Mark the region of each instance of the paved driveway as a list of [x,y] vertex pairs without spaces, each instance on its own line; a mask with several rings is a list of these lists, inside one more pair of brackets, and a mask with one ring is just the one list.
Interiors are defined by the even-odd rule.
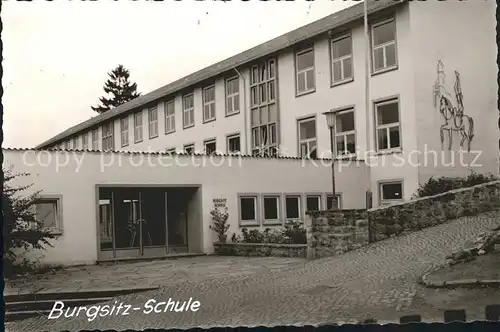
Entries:
[[[412,302],[419,288],[416,284],[417,279],[424,273],[442,264],[446,255],[489,228],[498,224],[498,214],[491,213],[476,217],[464,218],[402,237],[389,239],[339,256],[303,263],[294,262],[285,269],[269,269],[248,275],[227,275],[202,281],[182,281],[164,287],[160,290],[125,296],[115,300],[140,309],[127,315],[110,315],[89,320],[83,313],[78,317],[49,320],[41,318],[27,320],[13,325],[16,330],[30,331],[43,329],[53,331],[59,330],[104,329],[185,328],[193,327],[274,325],[287,324],[320,324],[340,321],[347,322],[375,316],[379,322],[395,321],[411,308]],[[170,299],[184,301],[191,297],[202,304],[197,312],[172,312],[144,314],[142,310],[147,300],[166,301]],[[426,320],[438,318],[423,316]]]

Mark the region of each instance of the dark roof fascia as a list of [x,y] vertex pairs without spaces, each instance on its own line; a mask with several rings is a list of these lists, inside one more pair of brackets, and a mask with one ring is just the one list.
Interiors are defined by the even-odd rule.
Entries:
[[[122,116],[128,112],[133,112],[151,103],[168,97],[181,91],[229,71],[269,55],[291,47],[307,40],[363,18],[364,11],[362,2],[299,28],[224,60],[198,71],[130,101],[104,113],[71,127],[50,139],[36,146],[35,148],[44,148],[78,134],[82,131],[97,126],[106,121],[112,120]],[[408,0],[367,0],[367,10],[369,15],[403,3]]]

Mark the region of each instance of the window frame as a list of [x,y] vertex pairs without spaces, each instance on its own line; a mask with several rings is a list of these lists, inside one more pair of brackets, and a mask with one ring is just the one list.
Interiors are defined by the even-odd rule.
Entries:
[[72,147],[73,150],[77,150],[78,146],[78,137],[76,136],[71,139]]
[[[195,144],[193,143],[187,143],[189,144],[184,144],[183,147],[183,153],[188,154],[195,154]],[[192,148],[192,152],[190,153],[186,152],[186,148]]]
[[[240,154],[242,153],[241,148],[241,134],[239,133],[234,133],[226,136],[226,150],[227,154]],[[238,152],[234,152],[230,151],[230,140],[237,138],[238,138],[240,148]]]
[[[106,123],[103,123],[101,129],[102,133],[101,138],[102,150],[105,151],[113,151],[114,149],[114,121],[110,121]],[[105,149],[104,143],[107,142],[108,139],[111,143],[111,148]],[[106,128],[110,128],[110,131],[105,131],[105,127]]]
[[[379,205],[388,205],[400,203],[404,202],[404,180],[402,179],[395,179],[391,180],[387,180],[379,181],[377,182],[378,188],[378,197]],[[382,188],[384,185],[388,185],[389,184],[400,184],[401,186],[401,198],[399,199],[384,199],[383,196],[383,192]]]
[[[242,228],[249,226],[260,226],[261,223],[260,214],[259,194],[255,193],[239,193],[237,194],[238,206],[238,225],[241,229]],[[242,206],[241,202],[242,198],[252,198],[254,201],[254,213],[255,219],[251,220],[242,220]]]
[[[338,207],[339,210],[342,210],[343,205],[342,194],[341,192],[336,192],[335,196],[337,197]],[[323,206],[325,210],[328,210],[328,198],[329,198],[333,196],[332,193],[327,193],[329,192],[323,194],[324,198],[323,196],[324,201],[324,205]]]
[[[159,135],[159,126],[158,111],[158,107],[156,104],[155,106],[149,107],[148,110],[148,133],[149,139],[153,139],[158,137]],[[154,114],[156,118],[153,117]]]
[[[335,36],[330,39],[330,57],[331,87],[351,82],[354,80],[354,70],[353,47],[353,41],[351,31],[346,33],[340,34]],[[351,50],[350,54],[338,58],[334,58],[333,50],[334,48],[334,43],[344,40],[345,39],[349,39],[351,44]],[[334,63],[338,62],[339,60],[341,64],[341,69],[342,79],[335,81],[334,72]],[[351,77],[344,77],[344,61],[348,59],[352,60],[351,61]]]
[[[300,222],[304,220],[304,214],[303,203],[304,205],[303,199],[303,195],[300,193],[285,193],[283,196],[283,216],[285,223],[289,223],[290,221],[295,222],[299,221]],[[298,205],[298,217],[296,218],[288,218],[287,213],[287,198],[298,198],[297,207]]]
[[[194,93],[188,93],[190,94],[183,95],[182,98],[182,121],[183,129],[186,129],[191,128],[195,126],[195,116],[194,97]],[[189,108],[185,108],[185,100],[188,98],[192,98],[192,102],[193,106]],[[188,113],[188,112],[192,113],[192,123],[186,124],[186,113]]]
[[[217,154],[217,143],[216,138],[211,138],[203,141],[203,148],[204,154],[211,155]],[[209,144],[213,144],[211,143],[215,144],[215,150],[211,153],[207,153],[206,150],[206,145]]]
[[[260,195],[261,207],[261,215],[262,225],[270,226],[277,225],[282,225],[283,223],[283,205],[282,200],[283,202],[282,196],[284,196],[280,193],[264,193]],[[268,198],[274,198],[276,199],[278,203],[277,208],[277,219],[266,219],[265,216],[265,199]]]
[[[165,134],[169,134],[174,132],[176,131],[175,127],[176,123],[175,114],[175,100],[169,100],[164,103],[165,123]],[[168,114],[168,105],[172,104],[173,110],[173,114]],[[169,131],[169,119],[171,119],[172,125],[173,129],[172,127]]]
[[174,154],[176,153],[176,149],[175,147],[173,148],[166,148],[165,151],[166,154]]
[[[121,147],[125,147],[129,146],[129,117],[127,116],[120,118],[120,131],[121,143]],[[126,128],[124,128],[124,123],[126,123]],[[126,138],[126,140],[123,139]]]
[[[296,97],[315,92],[316,90],[315,64],[315,55],[314,44],[297,50],[294,52],[295,64],[295,89]],[[298,67],[298,56],[302,55],[307,53],[312,51],[313,63],[312,67],[299,70]],[[305,90],[299,91],[299,74],[304,74],[305,84]],[[313,87],[307,87],[307,72],[313,71]]]
[[[376,152],[378,153],[397,152],[401,152],[403,148],[401,118],[400,99],[396,96],[397,97],[384,98],[373,102],[374,117],[375,135],[375,142]],[[386,105],[392,104],[397,102],[398,110],[398,122],[389,124],[382,125],[378,125],[378,107]],[[399,147],[390,148],[390,128],[398,127],[399,139]],[[388,140],[388,145],[387,149],[380,149],[379,144],[379,129],[386,129],[387,136]]]
[[38,218],[36,210],[36,205],[40,203],[51,203],[55,204],[55,209],[56,225],[52,227],[43,226],[43,229],[50,232],[54,234],[63,234],[63,221],[62,216],[63,218],[62,203],[62,195],[39,195],[35,201],[35,217]]
[[91,138],[92,150],[97,151],[99,150],[99,140],[100,142],[99,135],[99,129],[97,128],[95,129],[93,129],[91,133]]
[[[226,117],[229,116],[235,115],[240,113],[241,106],[240,91],[240,80],[239,76],[234,76],[232,77],[226,78],[224,82],[225,86],[225,113]],[[236,86],[238,87],[238,91],[239,92],[235,93],[228,94],[228,83],[235,81],[236,81]],[[235,102],[233,101],[238,98],[238,109],[236,112],[234,109]],[[229,107],[228,106],[230,100],[233,110],[234,111],[230,112],[228,111]]]
[[309,192],[304,194],[304,213],[307,211],[315,211],[317,210],[308,210],[307,205],[307,199],[311,197],[312,197],[316,198],[318,202],[318,208],[320,209],[316,211],[320,211],[324,208],[323,201],[323,194],[320,192]]
[[87,149],[88,151],[88,132],[86,132],[82,134],[82,150],[86,151]]
[[[355,109],[352,105],[348,107],[344,108],[335,111],[335,134],[334,141],[335,153],[337,157],[350,157],[356,154],[357,133],[356,126],[356,114]],[[337,115],[347,114],[348,113],[353,113],[354,130],[340,132],[337,128]],[[344,149],[348,148],[347,147],[347,135],[354,135],[354,139],[355,151],[350,153],[343,154],[339,154],[339,152],[337,148],[338,138],[339,137],[343,136],[344,140]]]
[[[313,151],[316,151],[316,159],[318,156],[318,141],[317,120],[316,115],[312,115],[314,116],[308,116],[301,118],[297,118],[297,135],[298,153],[297,155],[301,158],[308,159]],[[304,123],[311,122],[314,121],[315,132],[315,136],[313,140],[312,138],[306,139],[301,139],[301,126],[300,128],[301,123]],[[307,145],[308,153],[308,157],[303,157],[302,155],[302,151],[301,147],[303,143]],[[310,146],[309,146],[311,142],[315,142],[315,150],[311,150]]]
[[[134,113],[134,142],[135,144],[143,142],[144,138],[143,131],[144,126],[143,125],[143,110],[141,110]],[[136,120],[140,119],[140,123]],[[139,138],[139,134],[140,132],[140,136]]]
[[[370,26],[370,43],[371,51],[370,49],[371,57],[371,70],[373,75],[393,70],[398,68],[398,56],[397,33],[397,28],[395,15],[388,18],[374,22]],[[374,46],[375,33],[375,29],[380,26],[392,23],[394,23],[394,40],[380,45]],[[387,67],[386,51],[386,47],[392,45],[393,43],[395,50],[395,64]],[[383,53],[384,67],[379,69],[375,69],[375,50],[381,48],[383,49]]]

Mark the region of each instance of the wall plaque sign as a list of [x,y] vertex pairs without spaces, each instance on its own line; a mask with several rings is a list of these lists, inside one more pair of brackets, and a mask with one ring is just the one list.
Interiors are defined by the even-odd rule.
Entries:
[[213,201],[214,207],[217,208],[222,207],[222,208],[226,207],[227,201],[227,199],[225,198],[214,198]]

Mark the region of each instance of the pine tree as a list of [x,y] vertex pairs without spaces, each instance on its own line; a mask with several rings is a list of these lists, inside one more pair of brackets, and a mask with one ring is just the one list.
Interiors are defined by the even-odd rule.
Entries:
[[91,106],[92,109],[98,113],[102,113],[136,98],[140,96],[141,94],[137,92],[137,84],[129,82],[130,73],[123,65],[119,65],[108,74],[109,78],[105,83],[103,88],[106,93],[111,95],[110,98],[103,97],[99,98],[102,105],[95,106]]

